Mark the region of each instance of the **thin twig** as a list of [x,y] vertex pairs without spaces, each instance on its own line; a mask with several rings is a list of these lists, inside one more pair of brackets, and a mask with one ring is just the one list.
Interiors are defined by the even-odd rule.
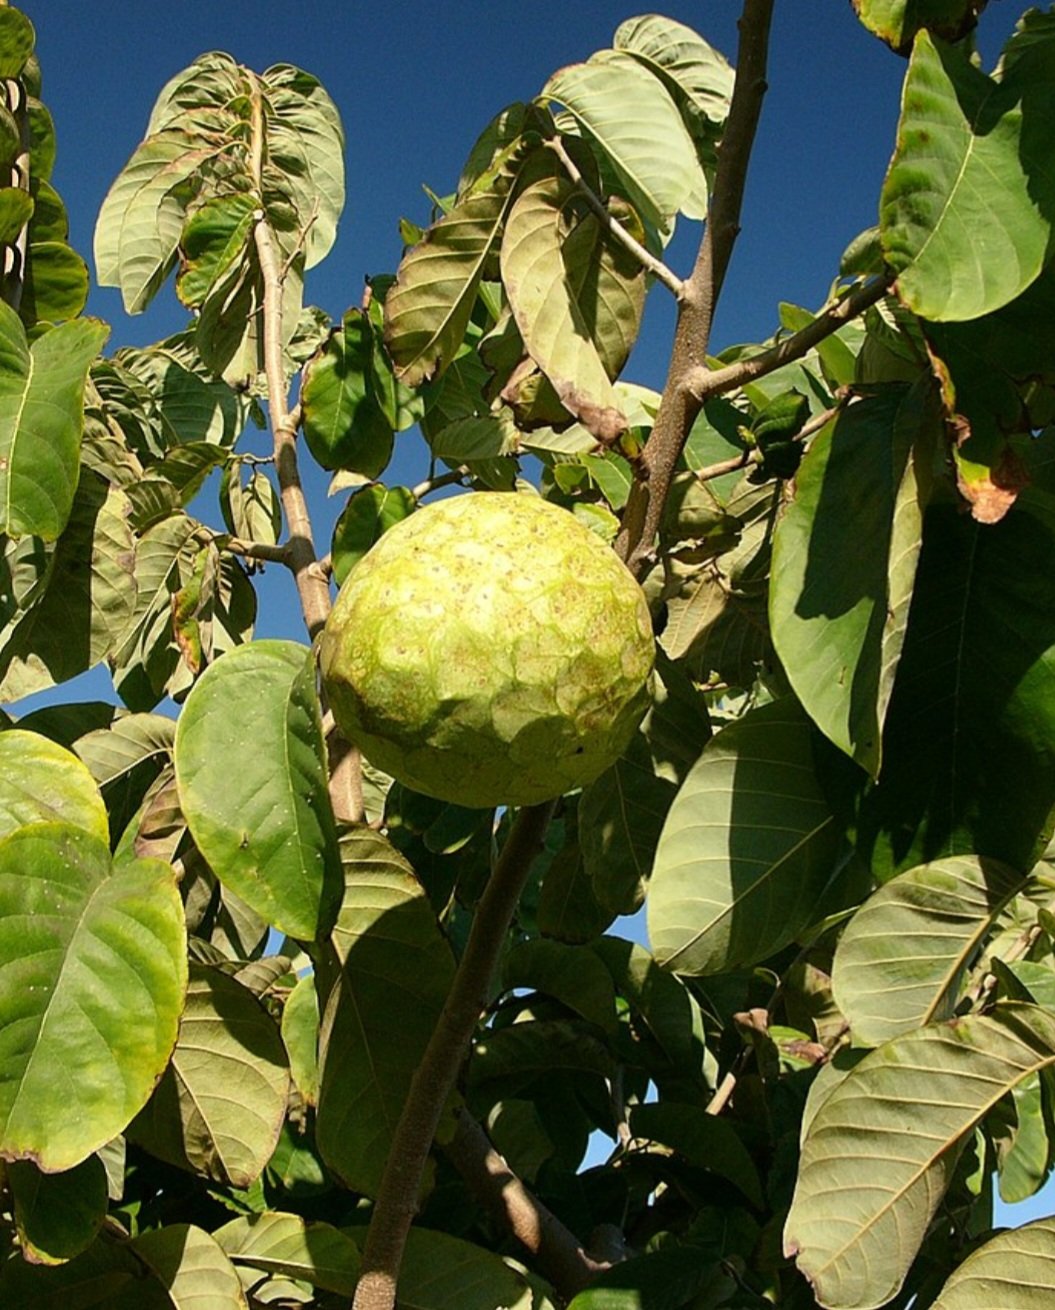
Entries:
[[623,246],[634,258],[679,300],[682,294],[683,282],[664,262],[653,255],[610,213],[602,200],[591,188],[565,147],[560,137],[556,136],[546,141],[547,147],[555,154],[591,209],[614,240]]
[[[761,464],[764,460],[764,453],[757,447],[746,448],[738,454],[693,471],[696,481],[703,483],[751,466]],[[791,440],[798,443],[804,442],[823,428],[845,407],[849,399],[849,394],[836,404],[809,420]]]
[[541,846],[555,804],[551,803],[521,808],[477,907],[466,946],[439,1019],[416,1070],[392,1140],[364,1248],[361,1274],[352,1310],[394,1310],[398,1274],[408,1234],[417,1206],[423,1173],[444,1106],[452,1090],[487,999],[492,977],[522,890]]
[[411,489],[411,496],[417,502],[427,495],[436,490],[449,485],[461,484],[469,473],[468,469],[465,465],[441,475],[431,476],[419,483]]
[[495,1151],[482,1127],[463,1108],[457,1112],[457,1127],[453,1140],[442,1148],[477,1198],[485,1204],[531,1254],[534,1264],[564,1298],[570,1299],[610,1264],[592,1259],[569,1229],[531,1193],[501,1155]]
[[667,379],[654,426],[641,458],[615,547],[637,577],[645,570],[669,490],[688,434],[702,403],[684,383],[697,369],[705,365],[714,312],[735,243],[749,160],[766,88],[766,69],[773,0],[745,0],[741,18],[736,80],[722,140],[703,240],[691,276],[682,284],[677,325]]
[[764,351],[719,369],[710,369],[704,366],[693,369],[684,380],[684,385],[701,404],[713,396],[738,389],[746,384],[804,356],[819,343],[883,298],[890,286],[890,278],[880,278],[856,287],[824,308],[809,325]]

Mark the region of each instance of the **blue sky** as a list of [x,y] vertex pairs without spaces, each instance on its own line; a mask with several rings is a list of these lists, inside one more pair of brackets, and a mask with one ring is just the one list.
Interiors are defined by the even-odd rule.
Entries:
[[[364,276],[394,270],[400,254],[398,218],[426,219],[429,206],[420,186],[450,191],[476,134],[502,105],[534,95],[552,72],[609,44],[617,23],[647,9],[608,0],[462,0],[445,4],[319,4],[309,0],[108,0],[102,4],[23,0],[21,6],[36,24],[44,79],[43,97],[56,121],[59,149],[54,181],[69,206],[72,244],[89,257],[95,216],[107,189],[140,138],[161,84],[204,50],[223,49],[259,71],[275,61],[296,63],[319,77],[342,111],[347,139],[348,205],[334,252],[308,277],[307,297],[335,317],[360,298]],[[717,318],[713,348],[770,335],[780,299],[815,307],[824,301],[844,246],[876,219],[879,190],[894,141],[904,63],[860,27],[847,0],[794,0],[776,5],[768,92],[745,197],[743,228]],[[124,315],[117,292],[94,289],[88,309],[113,324],[112,346],[148,343],[183,325],[183,316],[170,291],[137,320]],[[658,388],[662,385],[673,320],[669,298],[657,288],[626,377]],[[664,4],[661,11],[692,26],[734,61],[739,0]],[[271,569],[263,582],[261,634],[303,638],[291,588],[281,569]],[[983,44],[989,64],[1021,7],[1016,5],[983,15]],[[47,696],[48,701],[110,696],[109,679],[98,673]],[[682,274],[690,268],[699,234],[694,225],[682,224],[667,259]],[[322,500],[323,480],[312,478],[321,550],[338,507]],[[1017,1223],[1055,1208],[1045,1200],[1002,1211],[1002,1223]],[[418,451],[410,469],[424,467]]]

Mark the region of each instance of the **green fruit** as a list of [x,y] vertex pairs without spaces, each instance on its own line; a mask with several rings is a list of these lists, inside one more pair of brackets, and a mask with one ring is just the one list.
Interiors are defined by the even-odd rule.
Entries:
[[472,807],[538,803],[590,782],[622,755],[648,704],[654,643],[645,597],[622,563],[602,541],[567,512],[531,494],[475,493],[433,503],[392,527],[357,565],[344,583],[321,640],[320,660],[324,684],[338,726],[372,763],[420,793]]

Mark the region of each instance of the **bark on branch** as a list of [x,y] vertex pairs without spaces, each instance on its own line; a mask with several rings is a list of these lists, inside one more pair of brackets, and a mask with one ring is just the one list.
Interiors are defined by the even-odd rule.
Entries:
[[487,999],[493,973],[524,884],[542,845],[554,803],[525,807],[519,811],[476,910],[467,943],[438,1023],[414,1076],[391,1145],[364,1248],[361,1274],[352,1310],[394,1310],[397,1280],[408,1233],[416,1210],[424,1169],[444,1107],[456,1080]]

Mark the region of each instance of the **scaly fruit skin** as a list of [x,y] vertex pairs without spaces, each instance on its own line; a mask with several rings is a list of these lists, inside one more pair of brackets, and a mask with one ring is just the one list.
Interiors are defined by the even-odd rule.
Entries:
[[568,512],[529,493],[471,493],[423,507],[388,531],[347,577],[320,641],[322,677],[337,724],[373,764],[417,791],[469,807],[540,803],[593,780],[622,754],[649,704],[654,641],[646,602],[639,586],[609,548]]

